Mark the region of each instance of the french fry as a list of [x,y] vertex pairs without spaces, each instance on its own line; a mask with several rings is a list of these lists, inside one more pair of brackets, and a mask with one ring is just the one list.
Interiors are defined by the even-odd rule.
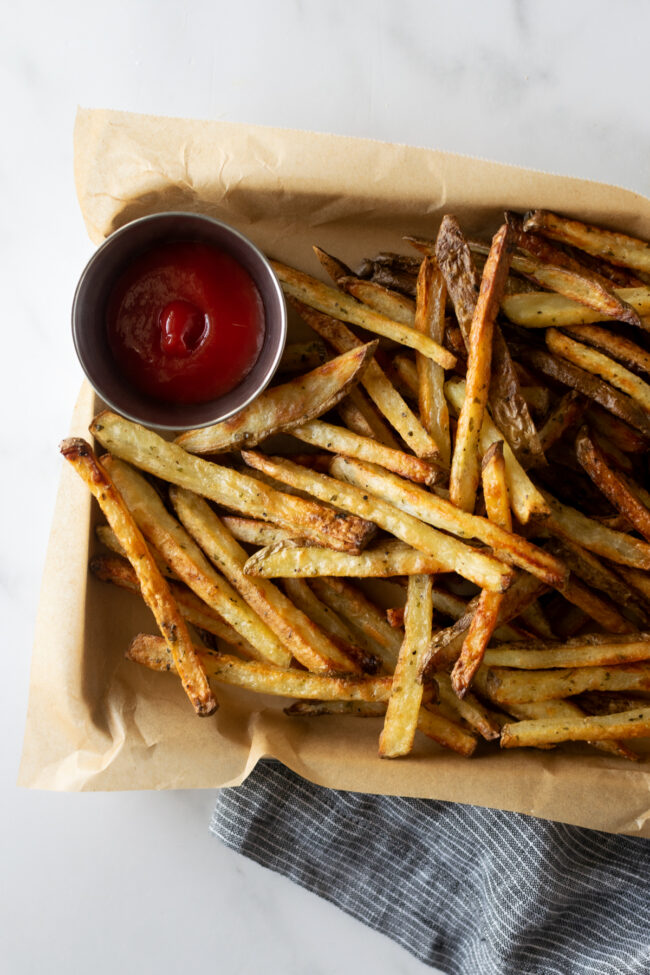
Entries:
[[462,511],[450,502],[431,493],[381,468],[352,459],[339,456],[331,464],[331,472],[341,481],[345,481],[393,505],[408,514],[441,530],[466,539],[478,539],[493,549],[498,558],[525,569],[551,586],[561,586],[567,578],[567,571],[558,559],[519,536],[509,532],[485,518]]
[[624,739],[650,736],[650,707],[604,716],[587,716],[571,721],[565,718],[540,720],[523,721],[507,725],[502,729],[500,742],[501,748],[527,747],[566,741],[594,741],[606,739]]
[[486,740],[493,740],[499,737],[500,728],[493,715],[472,693],[468,691],[461,699],[455,694],[449,674],[443,671],[437,671],[435,677],[440,702],[446,705]]
[[418,678],[419,661],[431,638],[433,606],[432,601],[432,580],[430,575],[409,576],[404,640],[400,649],[395,671],[392,690],[388,703],[385,721],[379,740],[379,756],[385,758],[393,758],[408,754],[412,747],[422,700],[423,687]]
[[350,653],[350,648],[354,648],[352,652],[353,658],[355,653],[362,647],[368,660],[364,672],[375,672],[380,662],[375,656],[374,665],[370,661],[370,655],[375,655],[376,648],[371,641],[359,640],[358,636],[344,620],[327,605],[318,598],[304,579],[295,578],[285,580],[284,589],[291,602],[318,627],[330,636],[345,652]]
[[548,492],[544,492],[544,496],[551,510],[551,514],[544,524],[548,531],[564,540],[577,542],[583,547],[614,562],[645,570],[650,570],[650,545],[633,537],[611,529],[569,506],[563,504],[551,496]]
[[[520,523],[525,524],[533,517],[545,517],[549,510],[540,492],[532,482],[515,456],[507,440],[486,413],[481,427],[479,443],[481,454],[485,453],[491,444],[499,440],[504,441],[504,457],[510,501],[514,513]],[[452,407],[457,411],[461,410],[465,399],[466,389],[465,382],[461,380],[450,380],[445,385],[445,394]]]
[[[451,458],[451,449],[448,406],[444,393],[444,370],[425,356],[417,354],[416,359],[418,385],[417,386],[420,416],[425,427],[439,447],[441,464],[448,468]],[[414,327],[430,337],[440,344],[444,342],[446,289],[443,276],[432,257],[428,256],[422,261],[418,277],[414,323]]]
[[629,633],[634,631],[634,626],[622,616],[614,604],[610,600],[598,595],[588,587],[584,585],[577,579],[570,577],[561,591],[562,596],[567,600],[584,611],[588,617],[601,625],[608,633],[617,634]]
[[255,579],[244,574],[243,567],[247,559],[246,553],[228,531],[206,502],[195,494],[178,488],[171,488],[170,496],[178,517],[185,528],[201,547],[213,564],[220,570],[248,604],[298,661],[310,671],[325,671],[358,672],[360,668],[352,658],[346,654],[278,589],[267,579]]
[[611,468],[601,450],[590,435],[587,427],[582,427],[576,440],[576,454],[579,462],[592,480],[608,499],[646,540],[650,542],[650,511],[630,490],[625,480]]
[[[379,410],[418,457],[435,459],[439,454],[438,446],[424,428],[377,363],[373,360],[367,367],[361,379],[361,383]],[[291,303],[305,321],[324,339],[340,352],[357,346],[360,341],[346,326],[332,317],[318,312],[296,299],[291,299]]]
[[550,351],[566,359],[584,370],[600,377],[629,396],[643,408],[646,413],[650,413],[650,386],[637,376],[601,352],[577,342],[552,327],[546,331],[546,342]]
[[403,325],[365,306],[351,297],[341,293],[306,274],[276,261],[270,261],[271,265],[280,281],[285,292],[320,312],[358,326],[412,348],[431,358],[444,368],[452,368],[457,364],[454,356],[427,336],[422,335],[409,326]]
[[[254,519],[228,515],[222,515],[222,521],[233,537],[242,542],[259,547],[267,546],[300,538],[300,534],[293,534],[270,523]],[[301,540],[302,545],[306,544],[305,540]]]
[[[212,634],[235,648],[249,657],[258,657],[255,648],[246,640],[214,610],[199,598],[186,585],[168,581],[168,587],[184,618],[195,626]],[[100,555],[92,558],[89,564],[90,571],[100,580],[110,582],[135,594],[142,595],[139,583],[134,569],[126,559],[116,555]]]
[[[98,541],[111,551],[120,556],[126,558],[126,553],[124,548],[111,528],[108,524],[98,524],[95,529],[95,534]],[[150,546],[150,552],[162,575],[171,579],[176,578],[173,570],[154,547]]]
[[524,649],[515,644],[504,644],[485,651],[484,662],[487,667],[496,666],[530,670],[583,667],[606,666],[650,660],[650,632],[637,632],[619,636],[607,634],[591,634],[563,642],[530,641]]
[[286,345],[278,369],[278,374],[295,374],[314,369],[326,362],[329,357],[327,349],[324,343],[318,340],[314,340],[306,343],[293,343]]
[[443,475],[439,468],[426,461],[402,451],[394,450],[376,442],[370,438],[362,437],[341,427],[318,420],[315,420],[294,428],[290,433],[301,441],[326,450],[378,464],[411,480],[429,485],[434,484],[440,480]]
[[581,342],[593,347],[622,363],[625,367],[633,372],[640,371],[650,375],[650,354],[637,344],[625,337],[613,332],[609,329],[594,325],[577,325],[566,329],[570,336]]
[[545,452],[549,450],[570,428],[580,422],[587,406],[587,402],[581,394],[574,390],[569,390],[560,400],[546,420],[539,432],[540,441]]
[[[483,658],[487,647],[497,626],[503,595],[482,590],[481,594],[459,655],[451,674],[451,684],[456,695],[460,698],[464,697]],[[512,532],[512,525],[503,454],[503,441],[498,441],[489,448],[483,458],[482,475],[484,498],[489,521],[493,523],[506,532]]]
[[[282,458],[274,458],[251,451],[244,451],[242,455],[246,463],[292,485],[348,510],[373,512],[376,524],[418,550],[432,557],[448,571],[454,571],[484,588],[502,591],[507,588],[511,580],[511,573],[502,562],[434,529],[394,506],[376,497],[371,500],[366,492],[353,485],[303,469]],[[336,458],[335,465],[351,463],[343,458]]]
[[650,577],[647,572],[621,565],[615,565],[616,572],[634,589],[635,593],[643,599],[646,604],[650,606]]
[[487,681],[491,699],[507,709],[509,704],[569,697],[588,691],[650,691],[650,666],[643,663],[626,665],[531,671],[492,667],[487,670]]
[[360,551],[376,531],[371,523],[354,518],[342,518],[340,514],[318,504],[275,491],[251,477],[192,455],[176,444],[168,443],[156,434],[107,410],[99,414],[91,423],[91,431],[98,441],[115,456],[137,467],[246,515],[275,523],[282,527],[326,546],[351,551]]
[[399,380],[412,397],[418,398],[419,394],[419,384],[418,373],[416,363],[405,355],[399,354],[394,357],[392,361],[393,368]]
[[335,715],[350,716],[365,718],[372,717],[384,717],[386,710],[386,705],[380,702],[333,701],[299,700],[283,710],[285,714],[291,717],[318,717]]
[[367,649],[378,654],[388,672],[393,672],[402,642],[402,634],[390,626],[383,614],[361,591],[347,582],[334,578],[316,578],[311,581],[311,586],[319,599],[344,619]]
[[176,438],[176,443],[191,453],[204,454],[217,453],[237,449],[242,446],[255,446],[270,435],[289,430],[298,425],[322,415],[334,407],[358,381],[376,351],[377,341],[350,350],[311,371],[284,384],[265,390],[253,402],[230,418],[214,425],[187,431]]
[[369,281],[353,276],[341,277],[337,282],[338,287],[372,309],[400,324],[413,327],[415,310],[413,300],[374,281]]
[[337,286],[339,279],[351,276],[352,272],[351,268],[339,259],[330,254],[314,244],[312,248],[322,267]]
[[551,354],[540,348],[521,346],[517,351],[519,359],[536,370],[556,381],[573,388],[643,434],[645,438],[650,438],[650,422],[647,414],[641,405],[599,377],[567,360]]
[[[374,677],[351,675],[330,675],[302,670],[277,667],[263,661],[245,661],[232,656],[212,651],[195,648],[197,655],[203,664],[210,679],[260,693],[280,696],[312,699],[362,701],[375,702],[388,700],[391,692],[393,678],[389,676]],[[173,659],[163,641],[156,637],[140,634],[131,643],[126,654],[127,658],[152,670],[162,672],[174,669]]]
[[244,569],[246,574],[268,578],[311,578],[325,576],[363,578],[386,578],[394,576],[433,573],[447,571],[440,561],[419,551],[400,541],[388,540],[355,556],[328,549],[308,547],[296,542],[280,542],[258,551],[250,557]]
[[577,698],[579,706],[589,714],[612,714],[649,706],[650,702],[647,696],[602,692],[587,692]]
[[[530,292],[504,296],[501,302],[501,311],[513,324],[532,329],[555,327],[562,328],[578,325],[595,323],[604,321],[602,313],[594,311],[580,303],[562,295],[546,292]],[[613,288],[614,295],[632,308],[639,317],[644,328],[647,329],[650,312],[650,287],[635,287]]]
[[83,439],[71,438],[62,442],[59,450],[80,476],[98,502],[135,572],[144,600],[151,610],[164,637],[163,643],[176,668],[185,691],[199,716],[208,716],[217,709],[218,703],[209,687],[205,671],[193,648],[186,625],[168,586],[150,552],[142,534],[114,481],[103,465],[99,463],[91,447]]
[[494,237],[482,279],[481,287],[469,335],[466,393],[459,415],[451,465],[450,482],[450,500],[458,507],[467,512],[473,512],[479,479],[479,441],[482,424],[487,405],[490,382],[494,325],[499,304],[509,267],[509,243],[507,226],[505,224]]
[[650,245],[644,241],[621,233],[608,231],[593,225],[562,217],[545,210],[534,210],[527,213],[524,219],[524,230],[535,231],[563,244],[568,244],[596,257],[601,257],[613,264],[645,272],[650,272]]
[[394,449],[400,449],[400,444],[392,432],[390,427],[374,404],[360,388],[356,387],[338,406],[338,412],[346,427],[358,434],[372,439]]

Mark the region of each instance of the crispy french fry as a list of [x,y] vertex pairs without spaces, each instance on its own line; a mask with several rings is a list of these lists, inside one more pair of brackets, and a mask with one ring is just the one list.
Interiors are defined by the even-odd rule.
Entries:
[[443,671],[437,671],[435,676],[440,702],[446,705],[475,730],[486,740],[493,740],[499,737],[500,728],[493,715],[471,692],[467,692],[462,699],[457,696],[453,688],[449,674]]
[[413,328],[415,308],[413,300],[374,281],[370,281],[352,276],[340,278],[337,283],[340,288],[367,306],[394,321]]
[[626,665],[531,671],[515,670],[505,668],[491,667],[487,669],[487,682],[491,699],[505,707],[512,703],[570,697],[586,691],[627,691],[650,690],[650,665],[643,663]]
[[358,556],[335,552],[330,549],[307,547],[295,542],[280,542],[258,551],[248,559],[244,571],[250,575],[268,578],[311,578],[325,576],[364,578],[374,577],[383,578],[396,576],[442,572],[446,570],[440,561],[417,550],[401,541],[390,540],[366,550]]
[[647,414],[641,405],[599,377],[567,360],[549,353],[542,348],[518,347],[518,356],[523,362],[552,379],[571,387],[595,402],[615,416],[643,434],[645,438],[650,438],[650,422]]
[[561,356],[584,370],[598,376],[628,395],[640,405],[646,412],[650,414],[650,386],[641,379],[607,356],[596,350],[573,340],[556,329],[551,328],[546,331],[546,342],[550,351]]
[[[418,383],[417,388],[420,416],[424,425],[438,446],[442,465],[448,468],[451,458],[451,449],[448,406],[444,392],[444,372],[441,367],[424,356],[417,354],[416,361]],[[445,323],[445,307],[446,289],[444,279],[434,259],[427,255],[422,262],[418,276],[414,325],[416,329],[428,335],[441,345],[444,341]]]
[[454,356],[427,336],[422,335],[409,326],[403,325],[365,306],[351,297],[341,293],[306,274],[276,261],[270,262],[286,293],[325,314],[362,327],[369,331],[380,335],[417,350],[431,358],[445,368],[452,368],[457,364]]
[[163,643],[175,665],[185,691],[199,716],[211,715],[217,708],[218,703],[209,687],[203,666],[194,651],[186,625],[168,586],[150,552],[139,528],[122,495],[105,466],[99,463],[91,447],[83,439],[71,438],[62,442],[60,449],[65,459],[71,464],[95,497],[122,546],[135,572],[144,600],[151,610],[164,637]]
[[562,642],[529,641],[524,649],[515,644],[504,644],[485,651],[484,662],[487,667],[496,666],[530,670],[553,668],[564,668],[606,666],[650,660],[650,632],[636,632],[619,636],[607,634],[591,634]]
[[433,606],[432,601],[432,579],[430,575],[409,576],[404,640],[400,649],[395,671],[391,695],[389,699],[386,716],[379,742],[379,753],[382,758],[393,758],[408,754],[412,747],[422,700],[423,686],[418,679],[419,659],[431,640]]
[[176,442],[191,453],[207,454],[233,450],[243,446],[254,446],[271,435],[289,430],[298,425],[322,415],[334,407],[358,381],[377,350],[377,341],[350,350],[311,371],[284,384],[265,390],[250,404],[232,417],[217,424],[185,432],[176,438]]
[[589,476],[609,500],[645,539],[650,542],[650,511],[630,490],[625,480],[612,469],[601,450],[590,435],[588,428],[582,427],[576,440],[576,454],[580,463]]
[[[295,534],[270,523],[254,519],[228,515],[222,515],[222,521],[233,536],[239,541],[259,547],[267,546],[300,538],[300,534]],[[302,545],[306,544],[306,540],[301,540]]]
[[[99,542],[116,554],[126,558],[126,552],[110,526],[106,524],[98,524],[95,529],[95,534]],[[150,552],[160,571],[163,576],[173,579],[175,575],[173,570],[158,551],[152,546],[150,546]]]
[[[213,609],[200,599],[186,585],[168,581],[170,591],[183,617],[195,626],[210,633],[242,652],[248,657],[258,657],[255,648],[245,639]],[[125,558],[115,555],[100,555],[92,558],[89,564],[91,572],[102,581],[110,582],[133,593],[141,596],[141,589],[134,569]]]
[[331,472],[342,481],[350,483],[437,528],[466,539],[478,539],[493,548],[498,558],[525,569],[551,586],[561,586],[567,578],[567,571],[558,559],[519,536],[513,534],[484,518],[462,511],[450,502],[431,493],[381,468],[352,459],[338,456],[331,465]]
[[170,496],[178,516],[185,528],[199,544],[210,560],[226,577],[252,609],[299,662],[309,670],[355,672],[360,670],[356,662],[346,654],[278,589],[268,579],[252,578],[244,574],[243,568],[248,556],[206,502],[195,494],[175,487],[171,489]]
[[484,272],[479,295],[469,335],[466,393],[459,415],[451,465],[450,482],[450,499],[458,507],[470,513],[474,510],[476,493],[479,480],[479,441],[482,424],[487,405],[490,381],[494,324],[509,267],[509,242],[507,225],[504,225],[494,237]]
[[363,668],[365,672],[375,672],[380,662],[376,657],[373,665],[370,661],[370,654],[375,655],[376,649],[372,641],[360,640],[357,633],[335,612],[327,605],[318,598],[304,579],[295,578],[285,580],[284,589],[293,604],[300,610],[318,627],[326,633],[341,647],[348,653],[352,652],[353,658],[362,648],[368,660],[367,665]]
[[[480,664],[497,625],[503,598],[501,593],[492,593],[482,590],[473,617],[451,676],[451,684],[458,698],[464,697]],[[512,523],[503,455],[503,441],[498,441],[490,447],[484,456],[482,467],[482,476],[484,495],[489,521],[506,532],[512,532]]]
[[[374,677],[351,675],[332,675],[279,667],[260,661],[245,661],[232,656],[195,648],[196,652],[203,664],[210,679],[260,693],[289,697],[330,700],[366,701],[370,702],[387,701],[391,692],[393,678],[389,676]],[[163,641],[156,637],[140,634],[131,642],[126,655],[132,661],[143,665],[154,671],[168,671],[174,669],[173,660]]]
[[417,724],[418,730],[442,746],[454,751],[466,757],[471,756],[476,748],[477,740],[473,734],[454,721],[449,718],[435,705],[426,705],[420,709]]
[[[498,440],[504,441],[504,459],[511,506],[519,522],[526,525],[533,516],[545,517],[549,510],[541,494],[532,482],[515,456],[507,440],[488,415],[485,415],[481,426],[479,443],[481,454],[484,454],[492,443]],[[458,411],[462,408],[466,391],[465,381],[452,379],[445,384],[445,394],[452,407]]]
[[418,373],[416,363],[405,355],[399,354],[394,357],[392,364],[394,370],[399,380],[411,396],[415,398],[419,397],[419,384]]
[[564,434],[568,430],[582,419],[588,403],[581,394],[574,390],[569,390],[560,400],[546,420],[539,433],[540,441],[545,452],[549,450]]
[[650,544],[611,529],[569,506],[563,504],[551,496],[548,492],[544,492],[544,496],[551,510],[551,514],[544,524],[548,531],[564,540],[577,542],[583,547],[614,562],[646,570],[650,570]]
[[566,718],[524,721],[507,725],[502,729],[500,742],[501,748],[528,747],[548,743],[556,743],[564,741],[594,741],[606,739],[624,739],[650,736],[650,707],[604,716],[587,716],[570,721]]
[[[361,379],[361,383],[379,410],[419,458],[436,458],[439,453],[438,447],[374,359],[367,367]],[[324,339],[340,352],[357,346],[360,341],[346,326],[332,317],[318,312],[296,299],[291,299],[291,303],[306,322]]]
[[[282,458],[273,458],[251,451],[244,451],[242,455],[246,463],[292,485],[348,510],[372,512],[377,525],[424,553],[433,557],[439,564],[447,566],[446,571],[455,571],[484,588],[499,591],[505,590],[511,580],[511,573],[502,562],[432,528],[393,505],[376,497],[371,500],[367,493],[354,485],[303,469]],[[343,465],[351,463],[344,458],[336,458],[337,471],[345,469]]]
[[587,714],[611,714],[650,706],[650,699],[646,696],[627,694],[621,694],[605,692],[586,692],[577,698],[578,704]]
[[314,369],[328,361],[329,355],[324,343],[318,340],[308,342],[300,343],[293,343],[286,345],[278,369],[278,374],[297,374]]
[[353,630],[361,644],[381,657],[382,663],[389,672],[393,672],[402,642],[402,634],[390,626],[383,614],[361,591],[347,582],[334,578],[317,578],[312,580],[311,585],[318,598],[332,610],[341,616]]
[[374,404],[360,388],[356,387],[338,406],[338,412],[346,427],[358,434],[372,439],[394,449],[400,449],[400,444],[382,415]]
[[597,257],[602,257],[613,264],[645,272],[650,272],[650,245],[644,241],[618,232],[614,232],[575,220],[562,217],[545,210],[534,210],[527,213],[524,219],[524,230],[535,231],[561,243],[570,245]]
[[443,475],[440,469],[428,462],[401,451],[393,450],[368,438],[360,436],[343,428],[319,420],[315,420],[294,428],[290,433],[296,438],[313,446],[380,465],[414,481],[430,485],[440,480]]
[[[565,296],[542,291],[507,295],[501,300],[501,311],[511,322],[522,327],[535,329],[553,327],[560,328],[603,321],[603,314]],[[650,287],[635,287],[613,288],[613,294],[632,308],[638,315],[645,330],[650,313]]]
[[321,265],[332,280],[337,285],[340,278],[352,276],[352,271],[348,265],[319,247],[315,245],[312,248]]
[[98,441],[115,456],[164,479],[247,515],[274,522],[292,532],[296,532],[325,546],[351,551],[360,551],[376,531],[371,523],[354,518],[342,518],[340,514],[318,504],[275,491],[248,476],[189,454],[178,445],[166,442],[158,435],[109,411],[103,411],[92,421],[91,431]]
[[622,616],[614,604],[610,600],[598,595],[588,587],[584,585],[577,579],[570,577],[561,591],[563,597],[570,602],[584,611],[589,618],[596,621],[610,634],[622,634],[634,631],[634,626]]
[[569,327],[565,330],[575,339],[597,349],[622,363],[625,367],[633,372],[641,371],[650,375],[650,354],[637,344],[627,338],[600,326],[587,324]]

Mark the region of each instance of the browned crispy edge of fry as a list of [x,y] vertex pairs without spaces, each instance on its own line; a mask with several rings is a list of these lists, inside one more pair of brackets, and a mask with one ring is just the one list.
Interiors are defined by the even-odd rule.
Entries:
[[524,231],[533,230],[560,242],[571,245],[598,257],[605,257],[610,263],[646,273],[650,271],[650,244],[640,239],[575,220],[559,216],[547,210],[537,209],[526,213],[524,220]]
[[501,731],[500,746],[504,748],[535,746],[540,743],[555,743],[570,740],[592,741],[641,737],[650,737],[650,707],[608,715],[598,716],[587,716],[571,720],[565,718],[522,721],[504,726]]
[[89,444],[81,438],[68,438],[60,446],[61,453],[82,478],[98,502],[120,542],[137,576],[144,600],[152,611],[176,666],[184,688],[198,715],[207,717],[217,709],[218,703],[209,686],[205,672],[193,648],[185,622],[171,594],[168,586],[149,550],[145,541],[131,514],[108,474],[98,460]]
[[[451,449],[448,406],[444,392],[444,370],[421,355],[416,354],[418,404],[421,421],[438,446],[442,465],[448,468],[451,458]],[[416,329],[429,335],[442,345],[445,335],[445,311],[446,287],[443,276],[433,257],[427,254],[421,264],[416,287],[416,305],[414,325]]]
[[650,375],[650,353],[624,336],[611,331],[611,329],[591,324],[568,326],[564,330],[577,340],[593,347],[619,361],[628,369],[634,372],[643,372]]
[[588,401],[577,391],[572,389],[565,393],[546,419],[544,424],[539,432],[540,441],[545,452],[549,450],[563,436],[565,432],[580,421],[587,407]]
[[630,490],[627,484],[609,465],[602,451],[590,435],[588,428],[583,426],[576,437],[576,455],[580,463],[591,479],[619,512],[627,518],[637,531],[650,542],[650,512]]

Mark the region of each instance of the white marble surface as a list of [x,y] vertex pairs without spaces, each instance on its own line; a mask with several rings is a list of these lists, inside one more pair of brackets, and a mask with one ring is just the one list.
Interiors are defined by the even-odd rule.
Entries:
[[[231,973],[416,973],[426,969],[400,948],[286,881],[224,850],[206,831],[213,795],[208,792],[62,795],[20,791],[15,786],[26,704],[32,628],[60,461],[55,447],[64,433],[81,378],[69,336],[69,306],[77,276],[91,251],[78,211],[72,180],[72,128],[76,104],[316,129],[430,146],[617,183],[650,194],[647,39],[650,34],[650,5],[640,2],[440,2],[436,0],[293,0],[179,3],[168,0],[113,0],[112,4],[75,0],[5,3],[0,64],[2,118],[0,276],[2,283],[2,428],[0,608],[4,622],[2,748],[0,970],[11,975],[133,971],[176,973],[188,964]],[[189,944],[171,918],[191,915],[198,943]]]

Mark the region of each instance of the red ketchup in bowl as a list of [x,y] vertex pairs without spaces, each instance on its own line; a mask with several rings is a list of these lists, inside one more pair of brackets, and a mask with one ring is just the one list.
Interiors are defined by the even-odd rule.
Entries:
[[173,403],[201,403],[218,398],[238,385],[254,365],[263,343],[265,325],[263,304],[257,288],[249,272],[228,254],[204,243],[183,241],[161,245],[148,251],[132,263],[117,280],[109,299],[107,313],[108,342],[119,369],[138,390],[155,399]]

